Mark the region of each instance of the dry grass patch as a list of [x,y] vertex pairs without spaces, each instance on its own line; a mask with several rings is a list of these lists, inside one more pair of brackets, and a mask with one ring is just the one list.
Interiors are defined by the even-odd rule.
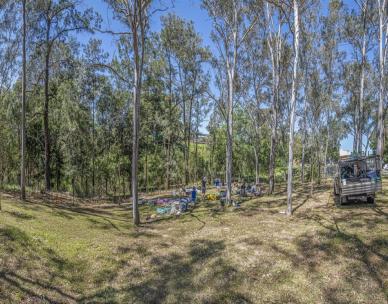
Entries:
[[[29,203],[22,203],[10,195],[3,203],[3,210],[0,214],[0,249],[0,302],[9,303],[388,303],[388,226],[388,191],[378,196],[376,207],[356,206],[345,208],[335,208],[330,185],[317,187],[313,196],[299,187],[294,196],[294,215],[289,219],[282,213],[285,209],[284,188],[279,188],[278,194],[241,202],[241,208],[219,211],[219,202],[204,202],[187,214],[158,221],[136,228],[131,225],[131,212],[127,205],[122,206],[79,202],[75,205],[65,199],[55,202],[34,197]],[[143,207],[144,218],[151,210]]]

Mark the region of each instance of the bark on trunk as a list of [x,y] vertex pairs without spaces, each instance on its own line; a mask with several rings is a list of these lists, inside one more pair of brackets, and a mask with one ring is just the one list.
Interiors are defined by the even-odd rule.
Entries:
[[276,151],[277,133],[277,114],[276,107],[275,105],[272,109],[273,115],[272,113],[272,118],[273,124],[272,122],[271,139],[270,155],[269,166],[269,189],[268,191],[271,195],[274,191],[275,181],[275,155]]
[[357,135],[358,137],[357,141],[358,143],[357,152],[362,155],[362,145],[363,141],[362,137],[363,131],[363,125],[364,103],[364,91],[365,75],[365,71],[366,49],[366,36],[364,33],[362,52],[361,74],[360,79],[360,92],[359,103],[358,124],[358,131]]
[[[281,22],[279,22],[277,32],[274,38],[271,31],[269,33],[268,45],[270,51],[272,67],[272,85],[271,108],[271,122],[272,122],[270,155],[269,164],[269,186],[268,193],[272,194],[274,192],[275,182],[275,161],[276,155],[277,135],[278,119],[277,114],[277,110],[279,99],[279,92],[280,70],[280,62],[282,45],[281,30]],[[267,3],[266,8],[267,18],[267,22],[270,27],[273,22],[271,20],[272,16],[271,16],[269,3]],[[271,44],[274,43],[274,46]]]
[[[170,186],[170,176],[171,156],[171,144],[172,146],[171,139],[171,128],[168,132],[167,147],[167,151],[166,174],[165,185],[165,189],[168,190]],[[171,57],[170,53],[168,53],[169,73],[169,94],[170,96],[168,106],[169,104],[169,114],[171,118],[172,116],[172,108],[173,100],[172,79],[172,70]]]
[[306,89],[305,91],[304,104],[303,117],[303,121],[302,140],[302,148],[301,167],[301,183],[304,184],[305,176],[305,170],[304,172],[305,164],[305,155],[306,137],[306,132],[307,134],[306,127],[307,127],[306,118],[307,105],[306,96]]
[[[384,85],[385,77],[385,73],[386,47],[386,40],[388,36],[387,16],[386,0],[378,0],[379,10],[379,96],[378,115],[377,138],[377,150],[376,148],[377,155],[383,157],[384,151],[384,99],[385,89]],[[381,170],[382,162],[379,161]],[[385,40],[383,39],[385,35]],[[384,27],[387,27],[385,30]]]
[[45,189],[47,193],[51,190],[50,163],[50,145],[49,122],[49,73],[50,65],[49,67],[51,49],[50,42],[50,24],[47,25],[46,42],[45,67],[45,79],[44,90],[45,94],[44,105],[44,113],[43,118],[44,122],[44,143],[45,157],[44,161],[45,177]]
[[298,0],[294,0],[293,4],[294,10],[294,49],[295,53],[293,69],[292,89],[290,111],[290,119],[289,142],[289,152],[288,169],[287,192],[287,215],[292,215],[292,185],[293,153],[294,135],[295,113],[296,104],[297,84],[297,76],[299,53],[299,11]]
[[327,137],[325,142],[324,159],[324,178],[328,177],[327,176],[327,160],[328,150],[330,138],[330,117],[328,112],[327,114]]
[[229,78],[229,90],[227,106],[227,136],[226,159],[226,180],[227,188],[226,203],[231,205],[232,191],[232,161],[233,139],[233,98],[234,90],[233,86],[234,82],[234,71],[231,71],[228,76]]
[[362,154],[362,144],[363,140],[362,138],[363,130],[363,126],[364,120],[363,122],[364,110],[364,92],[365,74],[366,54],[367,32],[366,34],[367,10],[367,5],[366,1],[363,5],[363,37],[361,55],[362,56],[361,61],[360,85],[360,91],[358,108],[357,115],[357,130],[356,134],[357,138],[356,143],[356,147],[358,154]]
[[259,184],[260,181],[259,176],[259,169],[260,171],[259,163],[259,159],[258,152],[256,147],[253,147],[254,151],[255,161],[255,184]]
[[133,91],[133,99],[134,103],[133,110],[133,139],[132,146],[133,144],[132,157],[132,189],[133,211],[133,220],[135,225],[140,225],[140,216],[138,206],[138,164],[139,150],[138,152],[139,146],[139,130],[140,108],[140,92],[139,77],[138,72],[136,67],[134,77],[135,85]]
[[139,149],[140,127],[140,115],[141,99],[142,79],[142,75],[144,63],[146,32],[146,26],[148,18],[147,13],[150,3],[138,0],[132,2],[131,11],[126,16],[130,25],[132,37],[133,57],[133,71],[134,75],[133,100],[133,119],[132,158],[132,168],[131,172],[133,212],[133,220],[135,225],[140,225],[140,215],[138,205],[138,171]]
[[23,68],[22,75],[22,104],[21,127],[21,179],[20,181],[21,191],[20,195],[22,200],[26,199],[25,183],[26,173],[25,159],[26,135],[26,121],[25,123],[26,117],[26,0],[23,0],[23,6],[22,10],[23,18],[22,41],[22,70]]

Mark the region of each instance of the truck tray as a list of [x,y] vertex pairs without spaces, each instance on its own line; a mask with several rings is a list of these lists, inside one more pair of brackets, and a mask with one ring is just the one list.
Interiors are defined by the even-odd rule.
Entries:
[[369,194],[381,191],[382,189],[382,185],[380,180],[375,180],[377,181],[371,180],[373,181],[364,181],[349,183],[345,185],[341,185],[341,189],[340,194],[342,196],[352,196],[356,195]]

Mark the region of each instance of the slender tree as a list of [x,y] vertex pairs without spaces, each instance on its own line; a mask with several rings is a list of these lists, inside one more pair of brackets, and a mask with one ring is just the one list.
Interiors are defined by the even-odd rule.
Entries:
[[267,41],[270,53],[270,58],[272,75],[271,88],[271,145],[269,161],[269,187],[268,192],[272,195],[275,185],[275,172],[276,150],[278,126],[278,112],[280,100],[280,83],[281,63],[282,53],[284,48],[283,43],[282,30],[284,15],[279,8],[273,7],[273,5],[267,2],[266,5],[266,25],[268,28],[268,37]]
[[293,0],[294,26],[294,60],[293,65],[292,88],[290,106],[290,116],[289,139],[289,146],[288,153],[289,151],[288,166],[287,193],[287,215],[292,215],[292,189],[293,167],[293,159],[294,137],[295,111],[296,110],[297,86],[298,67],[299,55],[299,35],[300,31],[299,20],[299,0]]
[[376,150],[377,154],[383,157],[384,151],[384,119],[385,89],[385,66],[387,54],[388,27],[388,17],[387,10],[388,12],[387,4],[388,6],[387,0],[378,0],[379,22],[379,34],[378,38],[379,46],[379,102],[378,106],[377,129],[377,148]]
[[233,113],[236,83],[236,76],[240,54],[240,47],[251,31],[256,23],[256,18],[252,21],[247,21],[248,6],[244,3],[240,1],[230,0],[204,0],[203,5],[208,12],[212,20],[213,28],[212,38],[216,44],[221,60],[223,66],[225,70],[227,86],[227,97],[225,102],[226,130],[227,137],[226,146],[226,179],[227,189],[226,200],[227,204],[231,204],[233,169],[232,163],[233,145]]
[[26,144],[26,71],[26,34],[27,36],[26,29],[26,0],[22,0],[22,14],[23,18],[22,25],[22,94],[21,125],[21,176],[20,180],[21,192],[21,199],[24,200],[26,199],[26,186],[25,182],[26,174],[25,154]]
[[140,119],[141,96],[142,88],[142,81],[145,56],[147,31],[150,14],[149,9],[150,11],[151,0],[128,0],[122,1],[114,0],[110,0],[109,3],[124,24],[128,27],[133,51],[133,67],[133,86],[132,100],[133,104],[132,119],[133,128],[132,143],[132,170],[131,174],[132,178],[132,183],[133,219],[135,225],[140,225],[140,216],[138,206],[138,171],[139,153]]

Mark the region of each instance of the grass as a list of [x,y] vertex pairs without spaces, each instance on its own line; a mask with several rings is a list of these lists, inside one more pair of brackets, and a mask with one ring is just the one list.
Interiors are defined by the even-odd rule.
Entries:
[[[294,214],[290,219],[284,215],[286,195],[282,187],[277,194],[243,202],[240,209],[220,211],[217,202],[204,202],[191,212],[177,218],[166,218],[134,228],[131,223],[131,211],[126,203],[120,206],[97,202],[73,203],[64,199],[33,197],[25,204],[10,194],[2,194],[2,211],[0,217],[0,303],[388,303],[388,190],[379,195],[375,207],[357,206],[345,208],[335,208],[329,184],[316,187],[313,197],[308,196],[309,190],[297,189],[294,198]],[[144,207],[142,213],[145,218],[151,211]],[[384,181],[384,189],[388,188],[388,181]]]

